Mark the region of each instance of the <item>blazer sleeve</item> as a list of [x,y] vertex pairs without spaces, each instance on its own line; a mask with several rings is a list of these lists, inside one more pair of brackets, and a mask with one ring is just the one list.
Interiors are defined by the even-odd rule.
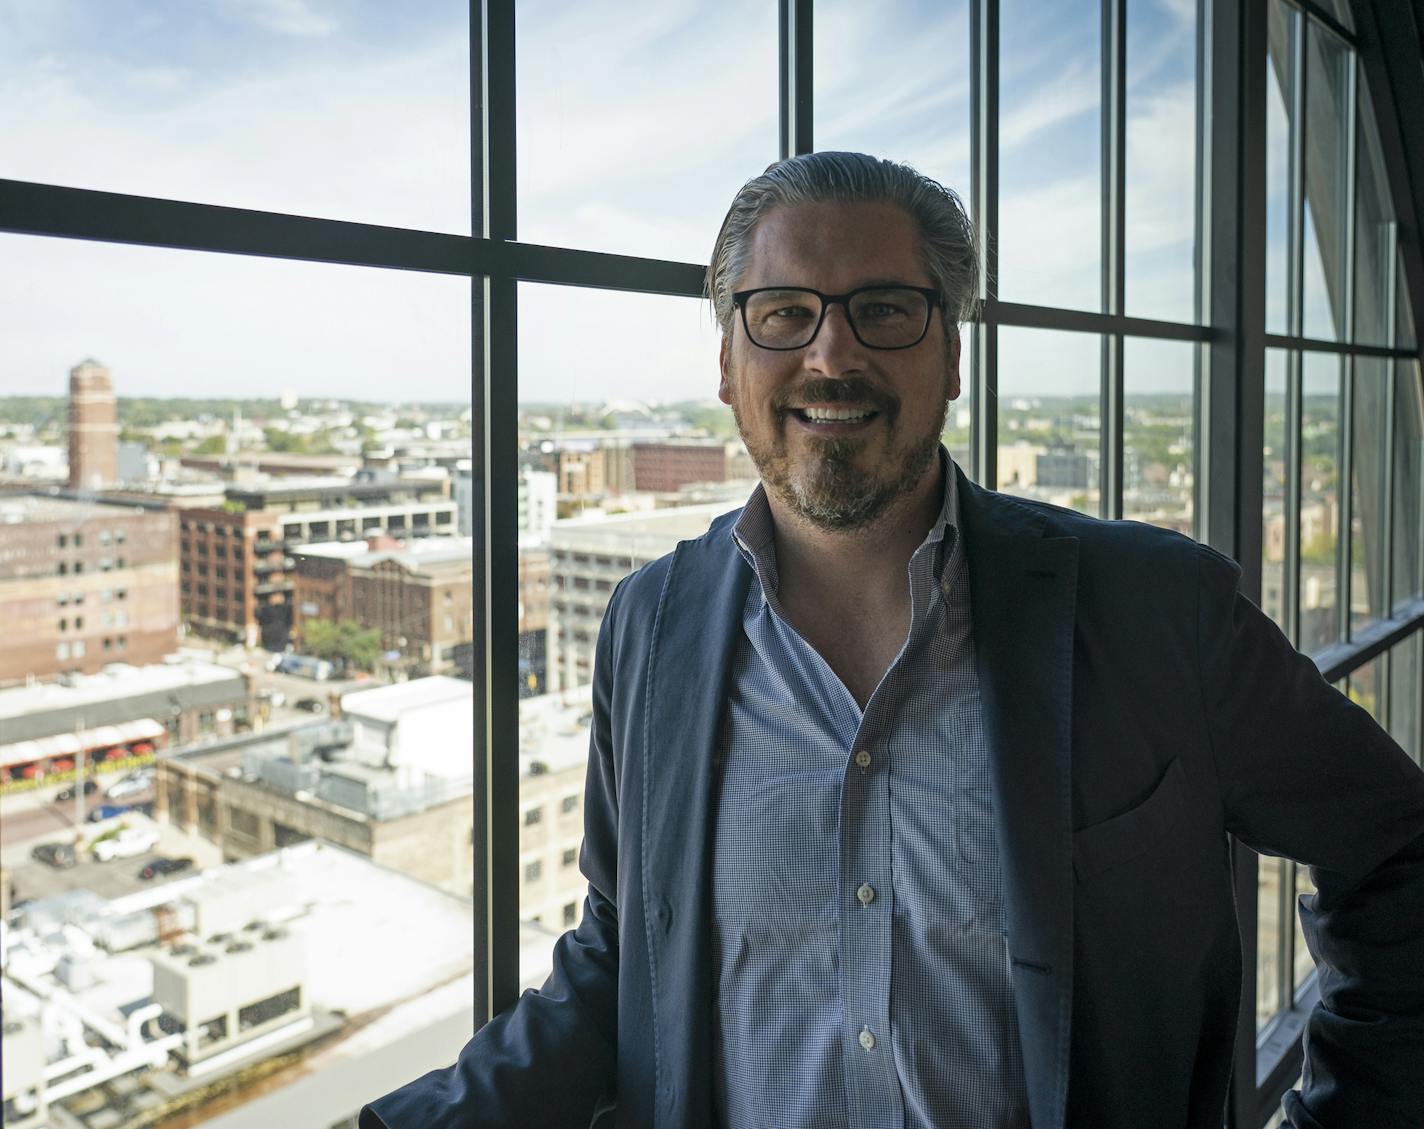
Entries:
[[615,1087],[618,986],[617,841],[617,790],[610,729],[615,605],[619,591],[615,590],[601,625],[595,654],[592,727],[585,799],[585,833],[579,864],[589,884],[581,924],[555,942],[552,971],[540,989],[526,991],[517,1002],[480,1029],[462,1050],[454,1065],[433,1071],[369,1104],[360,1112],[359,1129],[472,1129],[534,1125],[551,1129],[587,1129],[595,1115],[611,1109]]
[[1199,554],[1198,649],[1200,684],[1227,829],[1254,850],[1307,863],[1318,892],[1299,902],[1304,936],[1317,966],[1320,1000],[1307,1023],[1303,1090],[1286,1095],[1285,1110],[1296,1129],[1394,1128],[1424,1126],[1424,907],[1424,774],[1366,712],[1323,680],[1313,661],[1295,651],[1269,618],[1239,593],[1239,567],[1204,547]]

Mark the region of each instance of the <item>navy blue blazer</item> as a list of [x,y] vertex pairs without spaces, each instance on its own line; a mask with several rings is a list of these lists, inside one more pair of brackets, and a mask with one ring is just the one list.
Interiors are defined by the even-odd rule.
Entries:
[[[1286,1104],[1298,1129],[1420,1128],[1424,1118],[1424,775],[1366,713],[1332,688],[1238,589],[1239,569],[1228,559],[1179,535],[1134,523],[1102,521],[980,489],[956,469],[981,691],[990,738],[1014,991],[1034,1129],[1220,1129],[1241,992],[1241,957],[1227,833],[1256,849],[1310,863],[1319,892],[1301,906],[1306,937],[1320,968],[1321,1002],[1309,1022],[1307,1086]],[[420,1129],[519,1126],[585,1128],[596,1114],[619,1126],[702,1129],[713,1125],[710,853],[716,787],[713,754],[751,573],[728,535],[736,513],[624,580],[613,595],[598,639],[582,866],[590,887],[581,925],[557,941],[549,980],[477,1032],[453,1066],[432,1072],[363,1109],[361,1128]]]

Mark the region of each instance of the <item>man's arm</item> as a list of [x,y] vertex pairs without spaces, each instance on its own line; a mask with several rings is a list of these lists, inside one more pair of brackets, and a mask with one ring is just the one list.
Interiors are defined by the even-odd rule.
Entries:
[[1205,548],[1199,553],[1199,673],[1227,828],[1251,848],[1309,863],[1317,892],[1302,904],[1302,927],[1319,972],[1320,1000],[1307,1025],[1303,1091],[1287,1095],[1286,1113],[1297,1129],[1419,1129],[1424,1120],[1424,914],[1424,775],[1365,711],[1326,684],[1311,660],[1295,652],[1270,620],[1238,592],[1239,568]]
[[618,984],[617,841],[618,806],[609,718],[613,676],[611,623],[618,594],[616,589],[600,629],[595,659],[592,726],[585,803],[585,836],[579,864],[590,885],[578,929],[563,934],[554,947],[552,972],[539,991],[526,991],[515,1005],[490,1021],[466,1044],[453,1066],[432,1072],[370,1103],[360,1112],[359,1129],[473,1129],[522,1125],[553,1129],[587,1129],[597,1109],[613,1101],[616,1059]]

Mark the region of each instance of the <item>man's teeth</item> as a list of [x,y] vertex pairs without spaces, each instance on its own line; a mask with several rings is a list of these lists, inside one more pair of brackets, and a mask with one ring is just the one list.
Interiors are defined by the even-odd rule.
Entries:
[[810,421],[817,422],[830,422],[859,421],[870,417],[874,412],[866,410],[806,408],[801,410],[801,414]]

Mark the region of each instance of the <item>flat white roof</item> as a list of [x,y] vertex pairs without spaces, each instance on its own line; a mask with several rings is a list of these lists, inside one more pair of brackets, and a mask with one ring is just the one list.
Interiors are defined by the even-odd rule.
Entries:
[[342,713],[379,721],[393,722],[398,720],[401,714],[410,710],[446,702],[467,699],[473,702],[473,683],[446,676],[433,676],[390,685],[349,692],[341,696]]
[[113,663],[99,673],[71,678],[70,684],[51,682],[0,690],[0,719],[19,717],[31,713],[55,709],[72,708],[145,694],[213,683],[241,677],[240,672],[214,663],[196,659],[186,659],[180,662],[155,664],[139,667]]

